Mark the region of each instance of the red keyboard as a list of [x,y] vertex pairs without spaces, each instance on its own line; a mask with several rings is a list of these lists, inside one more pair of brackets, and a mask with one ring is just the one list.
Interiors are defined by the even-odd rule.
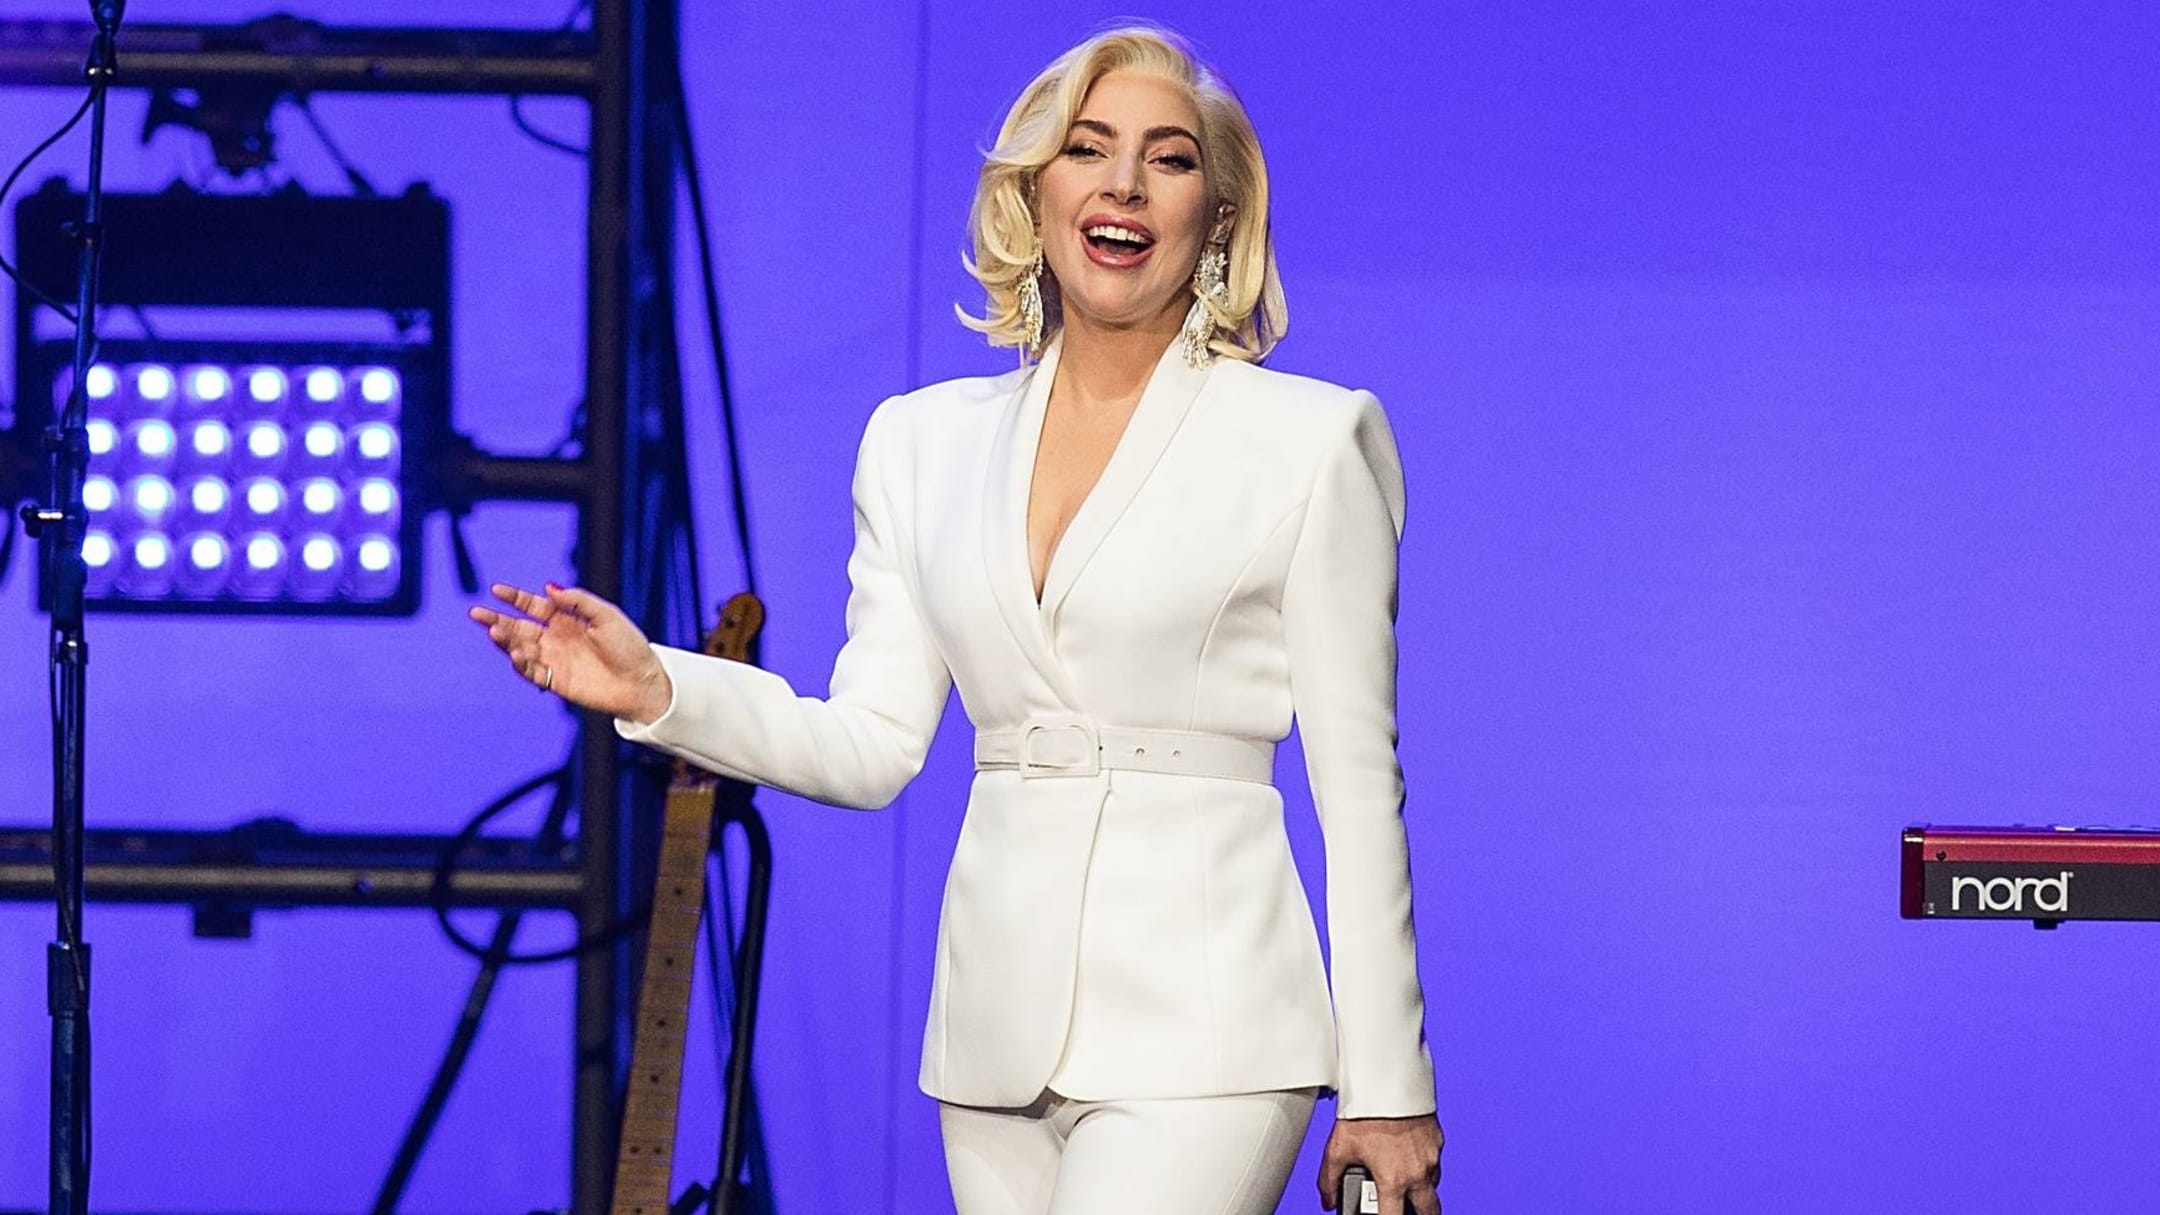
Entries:
[[2066,920],[2160,920],[2160,829],[2063,827],[2011,828],[1914,826],[1905,830],[1902,840],[1901,912],[1908,919],[2013,919],[2050,927]]

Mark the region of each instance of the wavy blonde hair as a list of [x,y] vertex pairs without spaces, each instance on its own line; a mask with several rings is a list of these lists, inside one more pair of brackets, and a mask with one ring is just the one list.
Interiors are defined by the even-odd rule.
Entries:
[[[1199,114],[1202,165],[1210,193],[1208,212],[1225,203],[1235,208],[1227,251],[1227,299],[1221,303],[1195,294],[1215,316],[1216,330],[1210,347],[1219,355],[1252,362],[1262,361],[1287,330],[1288,317],[1270,236],[1268,178],[1258,138],[1243,106],[1225,79],[1198,58],[1183,37],[1158,26],[1129,26],[1101,32],[1058,57],[1027,86],[1004,119],[995,146],[986,152],[968,217],[973,256],[963,256],[964,267],[984,287],[988,301],[980,319],[954,305],[962,324],[985,334],[993,346],[1019,347],[1024,361],[1039,352],[1028,344],[1017,291],[1040,249],[1039,220],[1033,204],[1039,172],[1059,156],[1090,87],[1105,74],[1122,69],[1147,72],[1183,86]],[[1063,322],[1054,279],[1046,273],[1043,288],[1045,344]]]

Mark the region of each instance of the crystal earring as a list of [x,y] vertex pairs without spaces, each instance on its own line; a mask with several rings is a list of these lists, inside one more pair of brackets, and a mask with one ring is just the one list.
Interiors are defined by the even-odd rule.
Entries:
[[1215,311],[1209,307],[1211,301],[1217,309],[1227,310],[1228,292],[1225,277],[1227,256],[1222,245],[1214,243],[1204,251],[1197,263],[1193,282],[1194,300],[1183,325],[1181,335],[1187,364],[1196,369],[1206,368],[1214,358],[1210,345],[1216,326]]
[[1026,346],[1029,351],[1039,350],[1043,343],[1044,311],[1041,281],[1043,270],[1043,258],[1040,244],[1028,269],[1017,285],[1017,303]]

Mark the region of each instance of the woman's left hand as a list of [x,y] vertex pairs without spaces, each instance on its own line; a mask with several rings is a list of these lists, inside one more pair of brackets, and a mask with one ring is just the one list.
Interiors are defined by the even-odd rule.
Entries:
[[1323,1210],[1335,1210],[1345,1170],[1352,1164],[1363,1164],[1371,1174],[1379,1191],[1380,1215],[1440,1215],[1441,1207],[1437,1194],[1440,1155],[1445,1137],[1434,1114],[1413,1117],[1337,1119],[1324,1150],[1318,1177]]

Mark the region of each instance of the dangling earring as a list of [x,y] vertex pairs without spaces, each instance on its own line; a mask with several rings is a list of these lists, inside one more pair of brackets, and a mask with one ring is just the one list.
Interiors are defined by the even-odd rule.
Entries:
[[1197,261],[1193,282],[1194,300],[1183,325],[1181,336],[1188,365],[1198,370],[1209,366],[1214,357],[1210,345],[1216,326],[1215,313],[1209,306],[1210,301],[1219,309],[1227,309],[1228,292],[1225,280],[1227,256],[1222,243],[1210,244]]
[[1039,243],[1027,272],[1017,284],[1017,301],[1027,350],[1031,353],[1040,349],[1043,343],[1044,309],[1040,278],[1043,272],[1043,256]]

